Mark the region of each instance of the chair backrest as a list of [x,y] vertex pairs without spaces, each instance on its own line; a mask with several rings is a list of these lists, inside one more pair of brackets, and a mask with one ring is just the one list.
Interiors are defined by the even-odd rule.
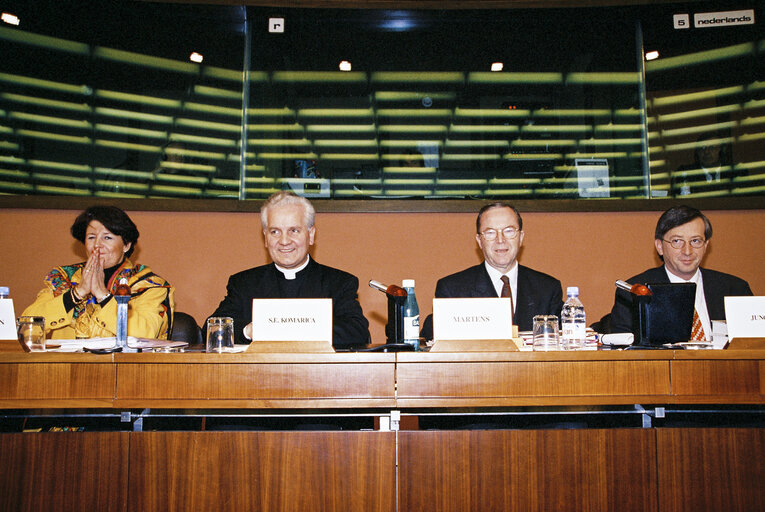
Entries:
[[173,324],[170,336],[170,341],[183,341],[188,343],[191,345],[202,345],[202,333],[200,328],[193,317],[187,313],[176,311],[173,317]]

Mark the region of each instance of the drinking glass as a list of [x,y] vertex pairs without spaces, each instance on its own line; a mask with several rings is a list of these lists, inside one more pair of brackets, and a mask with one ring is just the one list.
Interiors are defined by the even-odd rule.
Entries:
[[559,350],[559,338],[558,319],[556,315],[538,315],[533,317],[533,350],[538,351]]
[[234,323],[232,317],[212,317],[207,320],[206,353],[215,352],[220,353],[234,347]]
[[17,327],[18,341],[26,351],[37,352],[42,352],[46,350],[45,345],[45,318],[41,316],[23,316],[18,319]]

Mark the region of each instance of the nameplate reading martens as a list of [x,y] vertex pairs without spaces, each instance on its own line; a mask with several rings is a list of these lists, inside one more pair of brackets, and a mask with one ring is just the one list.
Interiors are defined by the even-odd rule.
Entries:
[[502,339],[506,340],[512,338],[512,318],[511,303],[509,298],[434,298],[433,303],[434,340],[495,340]]

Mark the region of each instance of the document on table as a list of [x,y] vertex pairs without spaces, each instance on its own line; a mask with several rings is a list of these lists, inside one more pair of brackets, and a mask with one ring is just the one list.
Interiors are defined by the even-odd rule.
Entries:
[[[116,342],[116,337],[104,337],[100,338],[78,339],[64,339],[48,340],[52,344],[61,345],[57,348],[48,349],[48,351],[65,352],[82,352],[86,348],[91,350],[96,349],[107,349],[115,346]],[[170,348],[176,348],[188,346],[187,342],[177,342],[164,340],[139,338],[128,336],[127,340],[129,347],[137,349]]]

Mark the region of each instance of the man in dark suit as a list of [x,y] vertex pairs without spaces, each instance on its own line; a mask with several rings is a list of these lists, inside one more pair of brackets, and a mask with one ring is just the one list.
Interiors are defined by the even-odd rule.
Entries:
[[[655,247],[664,265],[646,271],[629,279],[627,282],[644,284],[693,282],[697,284],[695,306],[706,339],[711,339],[711,320],[725,320],[724,296],[751,296],[752,292],[747,282],[732,275],[699,267],[712,236],[712,226],[707,217],[697,209],[685,206],[677,206],[669,209],[663,213],[657,224],[655,232]],[[611,314],[611,332],[632,332],[632,298],[628,292],[617,289],[613,308]]]
[[273,262],[269,264],[243,271],[230,276],[227,287],[227,294],[212,316],[228,316],[234,319],[236,343],[249,343],[252,332],[252,298],[333,298],[333,346],[337,348],[364,345],[369,342],[368,322],[357,299],[358,279],[349,273],[317,263],[309,255],[309,247],[313,245],[316,229],[314,225],[315,211],[309,200],[289,192],[279,192],[268,199],[261,209],[261,220],[266,246]]
[[[502,203],[494,203],[485,206],[480,210],[476,222],[476,240],[483,253],[485,262],[441,279],[436,283],[435,298],[500,297],[505,286],[509,285],[514,307],[513,322],[522,331],[532,330],[533,316],[545,314],[559,315],[562,307],[562,289],[560,281],[551,276],[518,264],[517,257],[524,238],[521,215],[515,207]],[[424,322],[421,335],[429,340],[433,336],[432,319],[430,315]],[[507,275],[507,285],[501,279]]]

